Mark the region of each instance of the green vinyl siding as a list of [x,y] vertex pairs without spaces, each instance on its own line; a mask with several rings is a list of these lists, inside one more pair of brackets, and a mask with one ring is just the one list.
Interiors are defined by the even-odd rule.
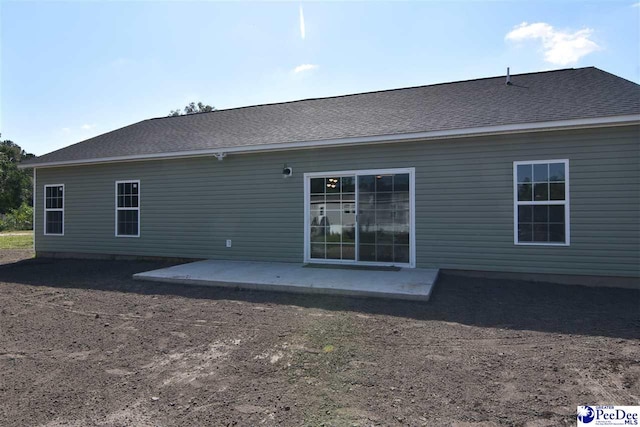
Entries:
[[[416,251],[417,267],[622,276],[640,276],[640,129],[637,125],[616,128],[536,133],[416,142],[299,150],[254,154],[230,154],[222,161],[207,157],[37,169],[36,251],[41,252],[58,252],[302,262],[304,242],[304,172],[415,167]],[[561,247],[513,245],[513,161],[569,159],[571,246]],[[115,181],[140,180],[140,237],[115,237]],[[43,236],[42,192],[45,184],[65,184],[65,236]],[[283,164],[293,167],[293,177],[282,179]],[[226,239],[232,239],[232,248],[225,248]]]

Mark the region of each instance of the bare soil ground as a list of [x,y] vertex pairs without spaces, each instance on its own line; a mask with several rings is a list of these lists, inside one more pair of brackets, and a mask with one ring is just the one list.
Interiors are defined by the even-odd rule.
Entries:
[[414,426],[545,426],[574,425],[577,404],[640,404],[640,295],[638,291],[471,278],[443,274],[429,303],[418,303],[227,290],[132,281],[131,274],[164,266],[159,262],[142,262],[30,259],[30,251],[1,251],[0,264],[0,426],[200,426],[204,425],[329,426],[409,425]]

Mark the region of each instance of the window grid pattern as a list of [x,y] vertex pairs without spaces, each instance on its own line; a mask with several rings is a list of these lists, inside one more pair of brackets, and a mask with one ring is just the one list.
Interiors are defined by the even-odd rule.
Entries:
[[516,243],[523,244],[567,244],[568,226],[567,210],[568,160],[560,161],[546,161],[516,162],[514,172],[516,177],[515,182],[516,202],[515,219],[516,225]]
[[360,260],[365,261],[409,263],[409,255],[410,213],[409,200],[409,174],[382,174],[380,175],[364,175],[358,177],[359,195],[359,211],[360,215],[359,224],[359,252]]
[[120,236],[139,237],[139,231],[140,182],[139,181],[125,181],[116,183],[116,236]]
[[309,182],[309,229],[310,259],[321,259],[392,263],[410,263],[410,209],[409,186],[410,177],[409,173],[389,174],[383,173],[374,175],[336,176],[313,177]]
[[310,227],[311,257],[319,259],[355,260],[355,176],[338,176],[332,177],[311,178],[310,183]]
[[47,235],[64,235],[64,185],[57,184],[59,185],[45,185],[45,205],[44,234]]

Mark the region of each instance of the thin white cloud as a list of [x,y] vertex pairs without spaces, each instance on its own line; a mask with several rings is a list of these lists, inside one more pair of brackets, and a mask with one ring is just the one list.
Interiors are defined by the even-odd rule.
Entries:
[[566,32],[558,30],[549,24],[543,22],[535,23],[530,23],[525,22],[514,27],[505,37],[507,41],[520,42],[528,40],[540,40],[545,61],[557,65],[563,66],[577,62],[583,57],[595,51],[601,50],[601,47],[590,38],[593,32],[591,28],[586,28],[573,32]]
[[318,68],[319,66],[315,64],[301,64],[294,68],[293,71],[295,74],[307,71],[310,71]]
[[631,7],[640,8],[640,2],[637,2],[633,4],[632,3]]
[[304,40],[306,36],[305,26],[305,22],[304,17],[302,5],[300,5],[299,8],[299,16],[300,34],[302,39]]
[[133,64],[133,61],[127,58],[122,57],[118,57],[110,62],[109,65],[114,68],[119,69],[120,69],[129,65]]
[[77,127],[73,126],[74,127],[64,127],[60,129],[62,132],[66,134],[75,133],[79,131],[83,132],[95,130],[96,129],[96,125],[94,124],[90,124],[86,123],[82,125]]

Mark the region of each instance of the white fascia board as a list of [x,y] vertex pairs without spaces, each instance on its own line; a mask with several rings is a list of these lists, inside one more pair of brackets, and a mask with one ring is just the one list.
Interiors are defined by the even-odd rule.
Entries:
[[32,168],[40,168],[120,162],[175,159],[210,156],[222,153],[229,154],[241,154],[308,149],[322,147],[376,144],[404,142],[418,140],[426,140],[473,137],[491,135],[526,133],[534,131],[549,131],[604,127],[640,124],[640,114],[583,119],[577,119],[504,125],[490,126],[399,134],[344,138],[297,142],[214,148],[203,150],[198,150],[100,158],[42,163],[30,165],[18,165],[19,169]]

